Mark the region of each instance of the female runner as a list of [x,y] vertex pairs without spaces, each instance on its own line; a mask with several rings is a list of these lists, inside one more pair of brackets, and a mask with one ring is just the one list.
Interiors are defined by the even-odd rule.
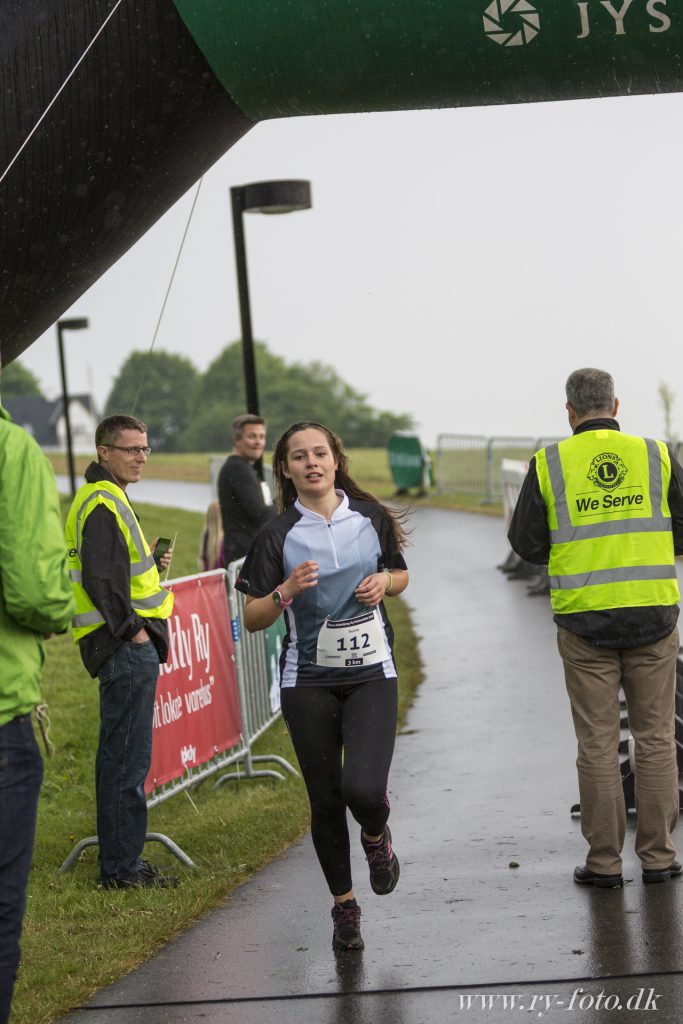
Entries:
[[285,611],[286,631],[280,663],[282,711],[298,758],[310,800],[312,841],[333,898],[333,948],[361,950],[360,911],[352,887],[347,806],[361,827],[361,843],[369,863],[371,888],[380,896],[392,892],[399,878],[399,862],[392,849],[387,786],[397,724],[397,678],[392,652],[393,632],[382,603],[384,596],[401,594],[409,580],[402,552],[406,539],[399,517],[352,481],[340,439],[323,425],[308,421],[292,425],[276,444],[273,466],[281,513],[264,526],[246,557],[236,588],[247,595],[244,616],[245,627],[252,632],[269,626]]

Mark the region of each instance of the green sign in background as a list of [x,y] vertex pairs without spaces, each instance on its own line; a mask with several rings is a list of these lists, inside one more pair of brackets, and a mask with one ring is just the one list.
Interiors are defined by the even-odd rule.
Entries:
[[410,435],[406,433],[395,433],[390,439],[388,447],[389,462],[393,480],[397,488],[404,489],[415,487],[422,487],[424,478],[425,454],[420,441],[416,435]]
[[511,103],[683,90],[683,6],[680,0],[380,0],[173,0],[209,64],[242,110],[255,120],[291,115]]
[[280,616],[272,625],[264,630],[269,691],[271,702],[271,710],[275,711],[279,706],[279,661],[283,638],[285,633],[284,616]]

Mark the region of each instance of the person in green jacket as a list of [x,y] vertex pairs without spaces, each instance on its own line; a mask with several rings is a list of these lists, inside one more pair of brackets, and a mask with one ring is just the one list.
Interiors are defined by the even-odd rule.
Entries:
[[7,1024],[20,951],[19,943],[25,904],[25,892],[33,849],[37,808],[43,768],[31,721],[32,710],[41,703],[39,683],[44,661],[44,637],[67,629],[75,608],[67,572],[59,503],[52,468],[34,439],[11,421],[8,414],[0,405],[0,1024]]

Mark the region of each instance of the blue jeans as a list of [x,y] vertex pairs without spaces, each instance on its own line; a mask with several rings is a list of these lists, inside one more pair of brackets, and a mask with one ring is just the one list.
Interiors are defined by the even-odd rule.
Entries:
[[147,828],[147,808],[144,786],[151,759],[153,712],[159,667],[159,661],[155,645],[150,641],[141,644],[125,642],[111,654],[100,670],[100,730],[96,764],[97,829],[100,849],[100,873],[102,878],[124,877],[138,870]]
[[43,773],[43,764],[35,739],[30,715],[23,715],[0,727],[0,1024],[6,1024],[9,1017],[13,986],[20,957],[19,943],[25,906],[25,893],[33,850],[38,799]]

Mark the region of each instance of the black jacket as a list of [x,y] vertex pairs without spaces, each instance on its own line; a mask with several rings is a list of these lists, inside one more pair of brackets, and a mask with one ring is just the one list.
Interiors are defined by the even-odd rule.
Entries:
[[275,507],[265,502],[260,479],[255,468],[246,460],[239,455],[233,454],[227,458],[220,471],[217,486],[224,536],[224,565],[245,556],[262,527],[277,513]]
[[[85,523],[81,553],[83,587],[105,620],[105,624],[80,639],[79,648],[84,665],[91,676],[95,677],[110,654],[144,628],[157,649],[160,662],[166,662],[168,654],[168,629],[166,619],[139,617],[131,606],[130,585],[130,558],[127,546],[114,515],[100,503],[88,516]],[[112,476],[98,463],[92,462],[85,471],[86,483],[94,483],[101,480],[116,483]]]
[[[554,615],[557,624],[601,646],[627,648],[653,643],[671,633],[678,621],[679,605],[614,609]],[[546,507],[540,488],[536,468],[535,458],[532,459],[516,504],[508,534],[511,547],[526,561],[538,564],[548,564],[551,546]],[[683,554],[683,468],[671,457],[671,479],[668,494],[675,554]],[[583,422],[574,433],[600,429],[620,430],[615,419],[596,419]]]

